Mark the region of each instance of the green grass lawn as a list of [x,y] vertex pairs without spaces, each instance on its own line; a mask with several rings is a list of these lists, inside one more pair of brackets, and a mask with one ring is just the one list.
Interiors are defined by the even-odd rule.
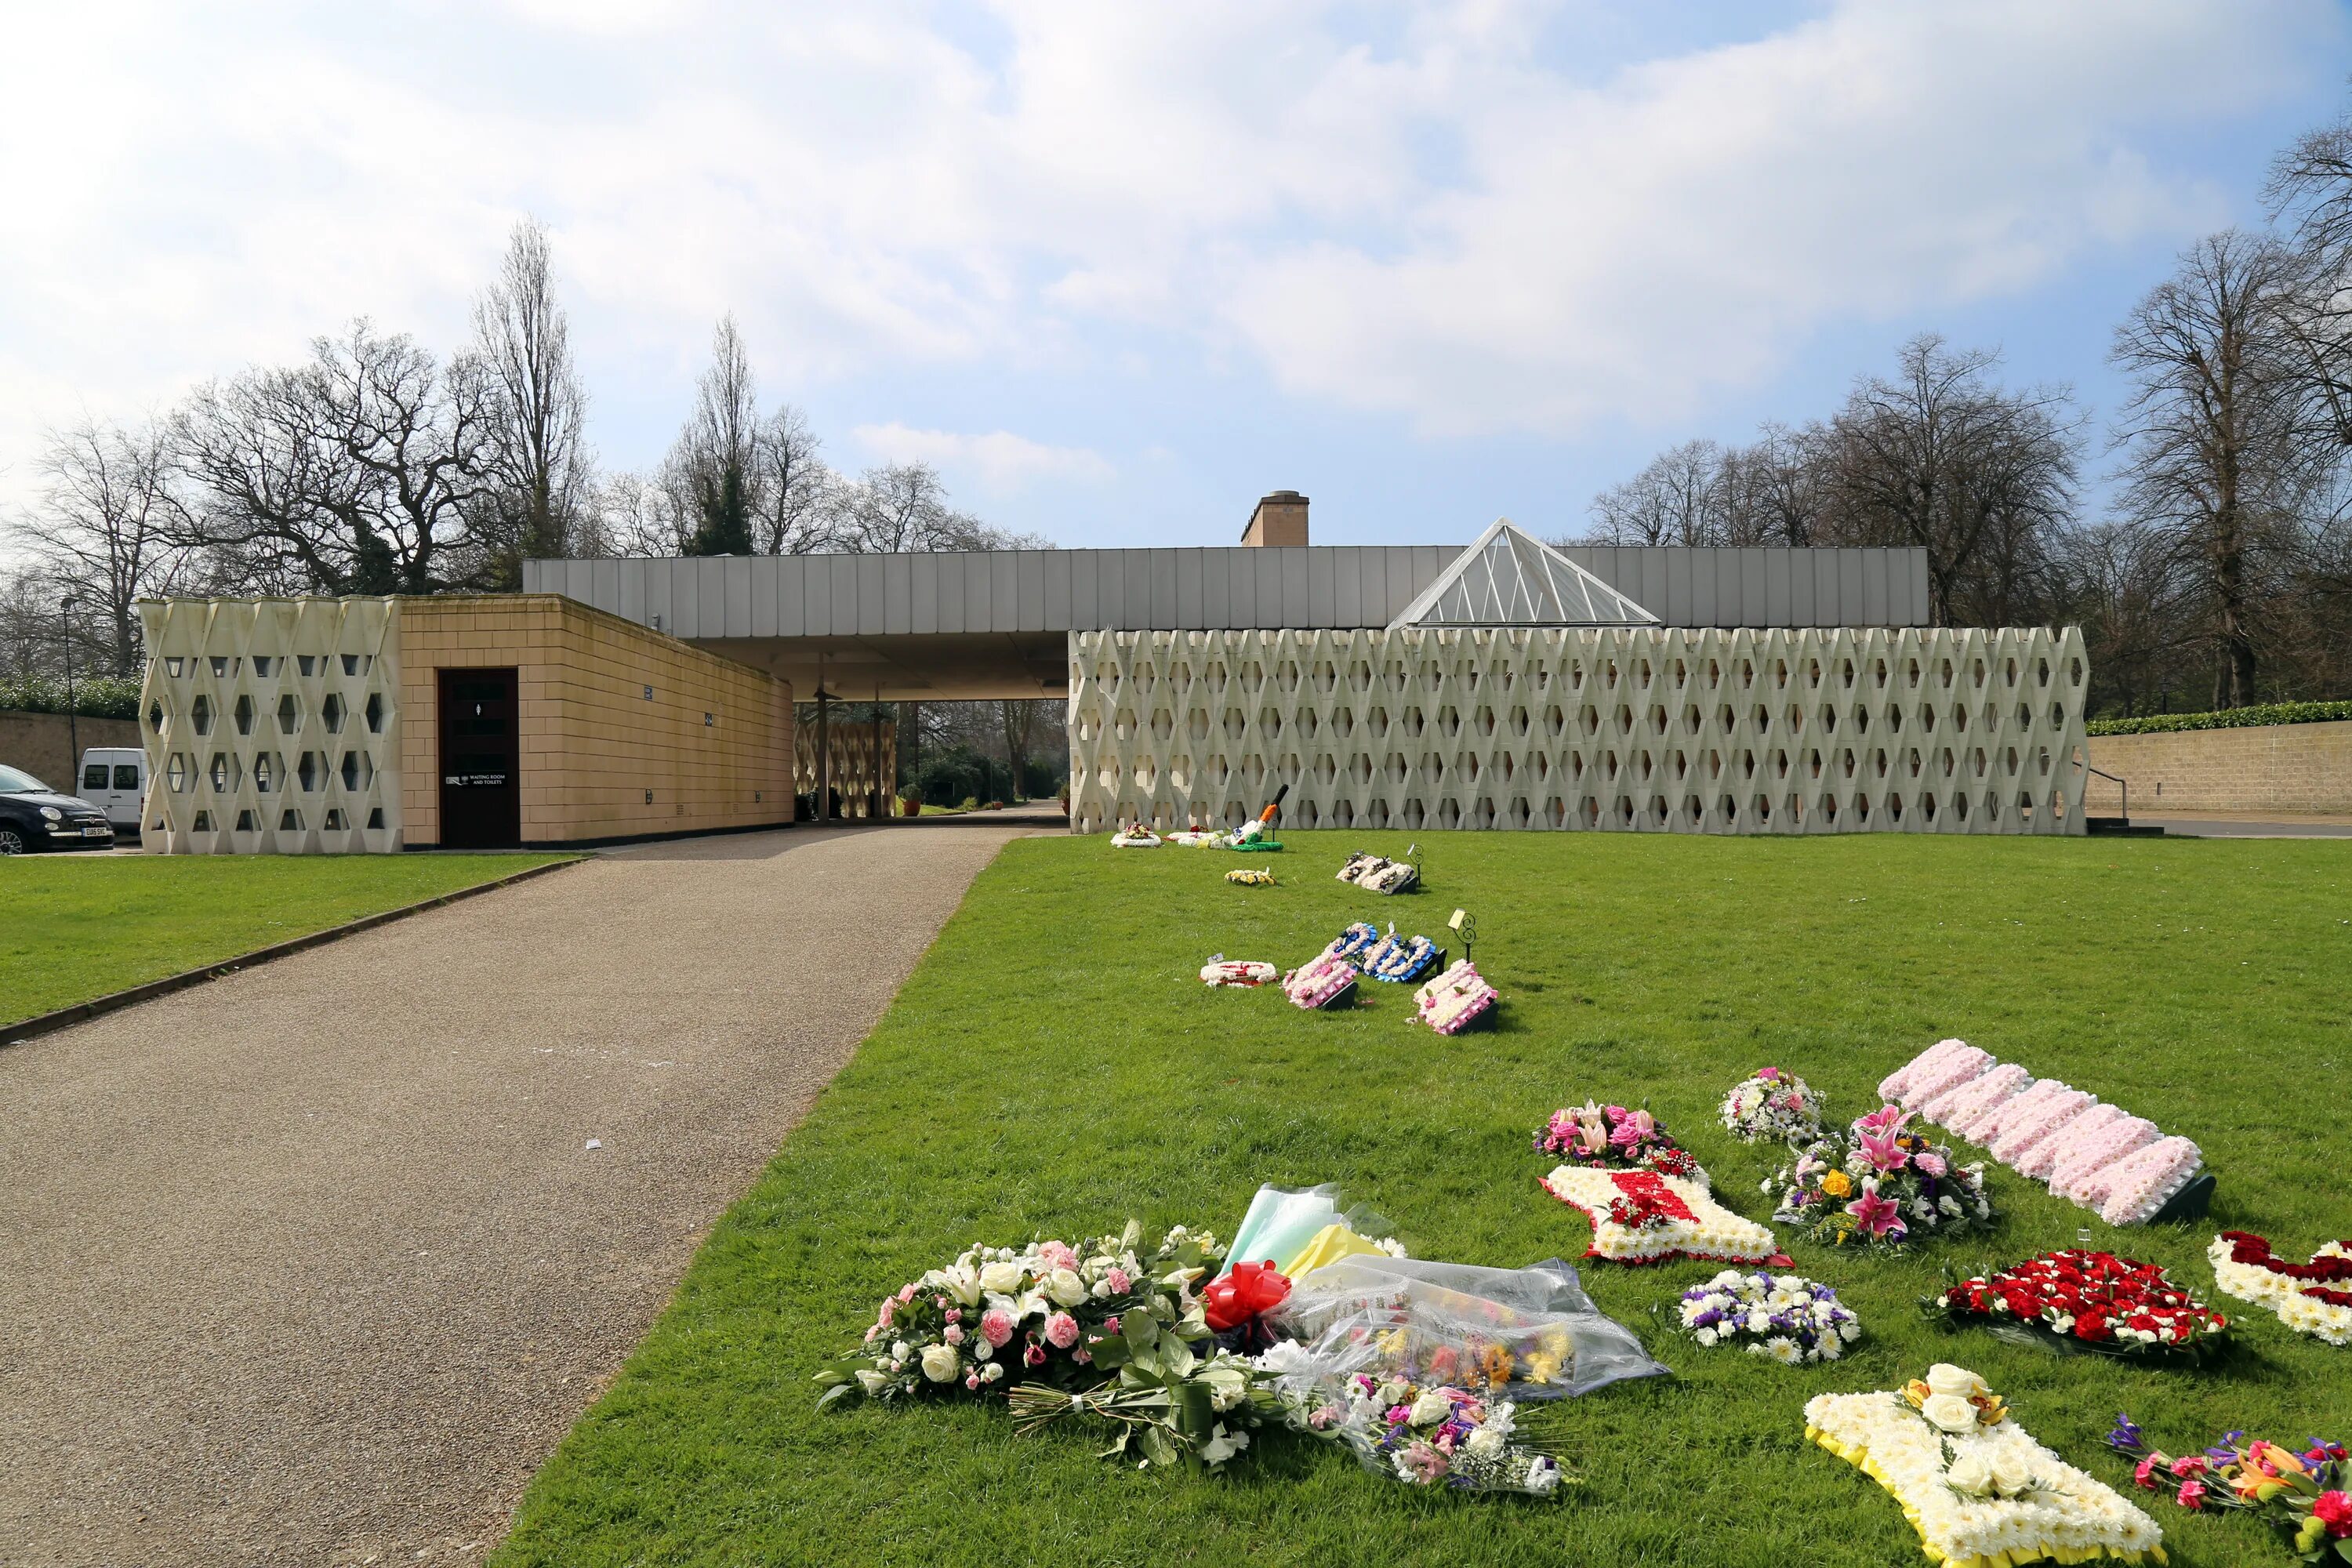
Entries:
[[548,854],[294,857],[29,856],[0,858],[0,1021],[16,1021],[160,977],[215,963],[332,925],[432,898],[566,856]]
[[[1005,1563],[1886,1564],[1922,1561],[1895,1503],[1859,1472],[1804,1441],[1801,1406],[1813,1393],[1889,1387],[1946,1358],[1988,1375],[2037,1437],[2111,1483],[2129,1484],[2099,1441],[2120,1408],[2176,1452],[2237,1426],[2284,1439],[2352,1435],[2352,1358],[2247,1309],[2238,1354],[2208,1371],[2152,1370],[1936,1331],[1914,1308],[1947,1268],[1965,1271],[2092,1238],[2165,1264],[2210,1294],[2203,1245],[2221,1226],[2259,1229],[2293,1255],[2352,1231],[2352,843],[1426,835],[1430,893],[1383,900],[1331,879],[1348,848],[1402,849],[1389,835],[1291,832],[1278,858],[1178,849],[1114,852],[1101,837],[1018,841],[987,870],[874,1034],[702,1250],[667,1315],[530,1490],[498,1564]],[[1228,1236],[1258,1184],[1338,1181],[1393,1219],[1418,1256],[1513,1267],[1583,1249],[1584,1220],[1538,1190],[1530,1134],[1556,1106],[1591,1097],[1649,1105],[1712,1171],[1727,1202],[1759,1219],[1769,1152],[1732,1142],[1714,1115],[1726,1089],[1766,1062],[1801,1071],[1844,1121],[1872,1107],[1882,1075],[1950,1034],[2092,1089],[2200,1142],[2221,1183],[2210,1225],[2123,1234],[1996,1166],[2000,1231],[1882,1260],[1787,1243],[1801,1270],[1838,1285],[1869,1334],[1843,1362],[1794,1370],[1683,1341],[1654,1315],[1716,1266],[1580,1267],[1597,1303],[1634,1328],[1677,1376],[1614,1387],[1533,1415],[1588,1479],[1562,1503],[1421,1493],[1363,1473],[1344,1454],[1275,1432],[1226,1479],[1110,1468],[1077,1430],[1017,1439],[998,1408],[814,1410],[811,1372],[863,1330],[880,1294],[972,1242],[1202,1222]],[[1366,984],[1371,1004],[1346,1015],[1303,1015],[1276,992],[1209,992],[1194,975],[1212,952],[1296,964],[1357,917],[1433,934],[1457,903],[1479,916],[1478,963],[1505,994],[1500,1026],[1447,1042],[1409,1023],[1409,988]],[[2287,1561],[2259,1525],[2189,1515],[2157,1505],[2177,1565]],[[1270,890],[1224,885],[1224,869],[1272,860],[1285,881]]]

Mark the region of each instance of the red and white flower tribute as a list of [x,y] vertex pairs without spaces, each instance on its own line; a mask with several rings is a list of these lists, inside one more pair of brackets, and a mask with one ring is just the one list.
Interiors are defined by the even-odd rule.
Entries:
[[2160,1267],[2102,1251],[2069,1249],[2042,1255],[1990,1276],[1969,1279],[1922,1303],[1928,1315],[1958,1327],[1971,1324],[2011,1325],[2100,1352],[2125,1356],[2201,1353],[2219,1345],[2229,1332],[2228,1320],[2171,1280]]

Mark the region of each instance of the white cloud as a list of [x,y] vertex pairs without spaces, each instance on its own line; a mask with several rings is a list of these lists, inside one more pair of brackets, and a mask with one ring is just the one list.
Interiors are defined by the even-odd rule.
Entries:
[[[365,312],[447,346],[512,221],[528,210],[551,224],[592,374],[683,391],[719,310],[739,312],[766,387],[784,395],[835,377],[1001,365],[1086,373],[1126,363],[1139,330],[1220,368],[1256,366],[1302,400],[1402,414],[1429,430],[1572,432],[1604,411],[1657,419],[1769,373],[1820,327],[2029,289],[2105,247],[2213,222],[2218,199],[2145,150],[2151,127],[2177,135],[2258,104],[2278,80],[2340,50],[2346,29],[2324,0],[1988,0],[1964,5],[1843,4],[1778,36],[1581,74],[1546,64],[1535,47],[1557,15],[1535,0],[1376,12],[1376,45],[1348,33],[1360,13],[1331,2],[1007,0],[985,15],[905,4],[469,6],[418,0],[360,13],[123,5],[34,8],[15,22],[0,74],[0,495],[17,486],[39,425],[91,407],[130,413]],[[904,431],[1005,484],[1107,473],[1019,437]]]
[[1091,449],[1043,444],[1003,430],[977,435],[915,428],[896,423],[857,426],[853,437],[879,461],[889,463],[924,462],[952,477],[969,476],[992,495],[1008,496],[1041,482],[1104,483],[1115,478],[1116,468],[1105,457]]
[[2191,5],[2001,3],[1959,6],[1849,5],[1777,37],[1643,64],[1596,88],[1565,90],[1526,70],[1497,65],[1461,119],[1469,177],[1417,205],[1402,245],[1387,253],[1318,238],[1254,258],[1235,270],[1230,316],[1293,391],[1402,413],[1436,430],[1569,429],[1605,411],[1653,416],[1686,408],[1709,390],[1756,379],[1806,331],[1837,318],[1873,317],[2028,288],[2096,247],[2221,221],[2220,195],[2155,171],[2132,147],[2151,120],[2224,113],[2262,93],[2289,37],[2326,20],[2309,8],[2269,10],[2265,27],[2239,9]]

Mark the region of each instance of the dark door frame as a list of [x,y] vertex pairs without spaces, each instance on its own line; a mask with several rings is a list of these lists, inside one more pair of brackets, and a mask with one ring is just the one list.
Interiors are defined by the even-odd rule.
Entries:
[[439,843],[443,847],[506,848],[520,845],[519,703],[518,671],[514,667],[468,668],[443,666],[437,669],[436,734],[438,739]]

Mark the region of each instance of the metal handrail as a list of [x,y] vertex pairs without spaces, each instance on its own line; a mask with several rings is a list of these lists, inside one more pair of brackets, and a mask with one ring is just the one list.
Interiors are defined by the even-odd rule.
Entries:
[[2086,764],[2086,773],[2117,783],[2122,795],[2122,807],[2120,819],[2126,827],[2129,822],[2128,810],[2128,782],[2118,776]]

